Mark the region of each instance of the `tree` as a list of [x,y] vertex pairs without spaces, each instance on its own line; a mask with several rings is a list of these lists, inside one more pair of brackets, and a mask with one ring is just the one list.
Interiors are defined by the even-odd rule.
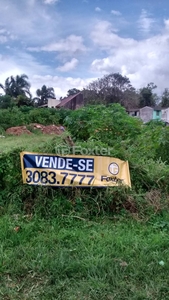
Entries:
[[38,96],[33,99],[35,103],[36,101],[37,103],[38,107],[39,106],[47,104],[49,98],[55,99],[55,95],[54,90],[52,87],[48,87],[47,89],[46,85],[43,85],[41,89],[37,89],[36,94]]
[[18,95],[15,101],[15,103],[18,107],[23,106],[33,106],[33,100],[32,99],[27,97],[28,96],[23,95],[19,95],[19,97]]
[[127,109],[138,108],[139,106],[139,93],[134,89],[131,89],[124,91],[123,95],[123,99],[121,104]]
[[[102,78],[96,80],[89,84],[85,90],[83,91],[84,93],[84,99],[85,99],[90,103],[99,103],[104,104],[115,103],[119,103],[123,105],[127,106],[127,101],[126,96],[127,90],[129,94],[130,93],[136,94],[135,90],[132,86],[130,82],[129,78],[118,73],[112,73],[108,75],[107,75]],[[134,102],[132,106],[135,106]]]
[[80,92],[81,91],[75,88],[71,88],[73,89],[69,89],[67,93],[67,96],[71,96],[76,94]]
[[152,107],[156,105],[157,97],[157,96],[154,92],[153,94],[153,90],[157,88],[157,86],[153,83],[152,82],[148,84],[147,87],[142,87],[144,88],[140,89],[139,104],[140,107],[148,106]]
[[12,100],[11,96],[7,95],[2,95],[4,96],[0,96],[0,109],[5,109],[13,106],[14,104]]
[[83,107],[76,110],[72,111],[72,113],[66,117],[64,123],[69,132],[72,133],[75,139],[83,141],[91,140],[92,143],[93,139],[99,143],[104,143],[104,145],[115,146],[117,140],[117,147],[119,150],[120,143],[126,138],[132,139],[134,140],[140,132],[141,128],[140,124],[143,124],[140,120],[136,118],[132,118],[126,113],[125,108],[120,105],[116,103],[117,104],[101,105],[96,105]]
[[162,95],[161,102],[161,106],[164,107],[169,107],[169,89],[165,88],[165,89]]
[[0,88],[3,90],[6,95],[12,96],[11,85],[10,77],[9,77],[5,80],[5,84],[3,85],[4,84],[0,84]]
[[30,98],[31,98],[30,88],[30,84],[28,81],[28,76],[24,74],[20,75],[18,75],[15,77],[11,76],[6,79],[5,81],[5,85],[0,84],[0,88],[2,88],[6,95],[8,95],[12,97],[16,98],[20,95],[26,96]]

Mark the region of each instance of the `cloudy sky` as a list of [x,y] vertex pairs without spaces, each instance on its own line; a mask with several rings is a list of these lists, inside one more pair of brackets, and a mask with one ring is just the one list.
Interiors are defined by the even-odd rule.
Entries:
[[65,96],[68,90],[75,87],[81,89],[94,79],[101,77],[106,74],[118,72],[129,77],[134,87],[139,88],[153,81],[158,87],[158,93],[162,92],[164,88],[169,88],[169,0],[163,0],[82,0],[0,0],[0,83],[4,83],[6,77],[13,75],[27,74],[31,85],[31,90],[34,95],[37,88],[41,88],[43,84],[55,89],[56,97]]

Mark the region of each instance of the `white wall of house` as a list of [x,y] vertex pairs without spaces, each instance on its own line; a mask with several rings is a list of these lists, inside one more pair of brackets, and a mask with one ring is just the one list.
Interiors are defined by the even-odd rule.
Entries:
[[169,124],[169,108],[165,108],[167,109],[162,109],[162,114],[161,118],[164,122],[168,122]]
[[148,122],[153,119],[153,108],[146,106],[140,109],[140,117],[144,123]]
[[[140,117],[144,123],[145,123],[153,119],[153,113],[154,109],[150,107],[146,106],[142,108],[137,111],[135,110],[132,111],[132,110],[127,113],[131,116]],[[158,118],[165,122],[169,123],[169,108],[167,108],[159,110],[161,111],[160,118]]]
[[62,101],[55,99],[48,99],[48,107],[51,108],[53,107],[54,108]]

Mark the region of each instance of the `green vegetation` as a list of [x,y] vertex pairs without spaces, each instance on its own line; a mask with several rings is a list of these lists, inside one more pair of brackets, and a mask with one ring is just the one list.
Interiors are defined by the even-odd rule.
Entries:
[[[146,106],[154,106],[159,104],[163,107],[169,107],[169,95],[168,90],[169,89],[165,88],[161,96],[156,94],[154,91],[157,87],[154,83],[150,82],[144,87],[138,90],[133,87],[128,77],[122,75],[118,73],[111,73],[90,83],[81,91],[75,87],[67,91],[67,96],[75,95],[75,94],[80,92],[83,93],[85,105],[94,104],[101,104],[106,105],[114,103],[118,103],[123,106],[127,109],[136,108]],[[31,85],[27,75],[23,74],[21,75],[11,76],[6,79],[4,84],[0,83],[0,91],[3,91],[3,95],[0,93],[0,109],[3,109],[15,107],[21,107],[25,106],[30,107],[40,107],[47,104],[49,98],[55,99],[55,93],[53,87],[48,87],[44,85],[36,90],[36,97],[32,97],[30,90]],[[64,99],[64,97],[60,97],[60,100]]]
[[110,220],[107,218],[98,219],[94,221],[86,220],[80,220],[65,216],[59,218],[46,220],[35,217],[12,214],[12,217],[6,216],[0,218],[0,243],[1,247],[0,266],[1,275],[0,279],[1,283],[0,290],[1,299],[24,300],[28,299],[51,300],[61,299],[68,300],[90,299],[95,300],[99,299],[136,300],[140,299],[153,300],[168,299],[169,289],[169,280],[168,275],[169,269],[168,242],[169,221],[164,222],[164,218],[160,218],[152,223],[146,224],[134,221],[125,217],[115,217]]
[[36,104],[36,106],[40,106],[48,103],[48,99],[51,98],[55,98],[54,89],[52,88],[47,88],[46,85],[43,85],[42,88],[37,90],[36,92],[37,98],[36,96],[33,100]]
[[3,153],[12,151],[17,148],[22,148],[26,150],[26,151],[30,151],[30,152],[34,150],[34,152],[37,144],[41,149],[53,140],[53,135],[42,134],[38,133],[40,134],[33,134],[29,135],[25,134],[20,136],[6,136],[5,138],[1,138],[0,143],[0,153]]
[[33,98],[30,92],[30,89],[31,85],[28,80],[28,76],[24,74],[20,75],[15,76],[17,77],[12,76],[8,77],[5,81],[4,85],[0,83],[0,89],[2,89],[5,95],[1,95],[0,98],[0,108],[10,108],[15,106],[19,107],[24,106],[32,107],[30,106],[39,106],[43,105],[47,103],[48,98],[55,98],[54,89],[51,87],[46,88],[46,85],[43,85],[42,88],[37,90],[36,93],[37,97]]
[[[140,120],[129,116],[119,104],[90,106],[74,111],[47,109],[38,109],[25,107],[0,110],[0,127],[6,138],[0,138],[0,185],[0,299],[19,300],[77,299],[130,300],[169,300],[169,295],[169,249],[168,241],[169,223],[169,160],[168,156],[169,148],[169,127],[158,121],[152,121],[145,125]],[[89,188],[58,188],[23,185],[21,175],[20,159],[19,154],[22,150],[55,153],[55,147],[65,145],[67,135],[71,136],[75,144],[91,148],[97,146],[111,149],[111,156],[129,161],[132,189],[122,187],[105,189]],[[68,131],[59,136],[49,136],[34,133],[29,136],[12,137],[5,134],[5,130],[10,126],[28,125],[33,122],[46,125],[52,123],[65,125]]]
[[16,108],[10,109],[0,110],[0,130],[2,131],[7,129],[7,128],[15,126],[28,125],[31,123],[39,123],[44,125],[57,124],[61,121],[61,114],[55,109],[49,109],[51,108],[45,109],[38,109],[24,106],[20,108],[14,107]]

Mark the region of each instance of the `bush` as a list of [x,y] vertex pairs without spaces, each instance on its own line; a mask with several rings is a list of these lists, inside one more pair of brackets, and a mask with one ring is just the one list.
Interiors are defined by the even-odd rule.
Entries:
[[112,214],[121,211],[128,211],[132,213],[150,214],[159,213],[164,207],[167,208],[169,188],[169,161],[168,157],[169,145],[169,128],[160,122],[149,122],[149,124],[144,124],[139,120],[129,116],[119,104],[114,104],[107,107],[103,105],[85,107],[75,111],[47,109],[17,108],[0,111],[0,125],[2,130],[8,127],[38,122],[44,124],[48,124],[62,122],[66,125],[69,131],[51,142],[44,145],[42,149],[38,148],[34,149],[39,152],[50,153],[55,153],[55,147],[59,145],[61,147],[67,145],[67,136],[71,131],[71,136],[77,145],[87,149],[102,148],[110,148],[110,156],[129,161],[132,189],[120,188],[77,188],[59,188],[32,186],[27,186],[22,184],[20,161],[19,153],[23,149],[18,149],[5,154],[0,154],[0,207],[9,207],[9,205],[15,205],[15,209],[21,209],[22,211],[38,213],[44,217],[55,216],[66,213],[74,213],[89,217],[102,214]]
[[141,126],[142,122],[139,120],[131,117],[126,113],[124,108],[118,104],[112,104],[107,107],[103,105],[90,106],[84,107],[78,110],[72,112],[69,116],[65,118],[65,125],[71,133],[77,140],[81,140],[85,141],[92,137],[110,146],[112,146],[116,143],[121,141],[127,138],[134,139],[141,131]]
[[15,107],[6,109],[0,109],[0,128],[4,128],[2,129],[5,130],[10,127],[20,126],[25,125],[32,123],[39,123],[45,125],[56,124],[62,124],[64,117],[71,113],[67,110],[61,109],[63,110],[58,110],[50,108],[35,108],[27,106],[22,106],[19,108]]

